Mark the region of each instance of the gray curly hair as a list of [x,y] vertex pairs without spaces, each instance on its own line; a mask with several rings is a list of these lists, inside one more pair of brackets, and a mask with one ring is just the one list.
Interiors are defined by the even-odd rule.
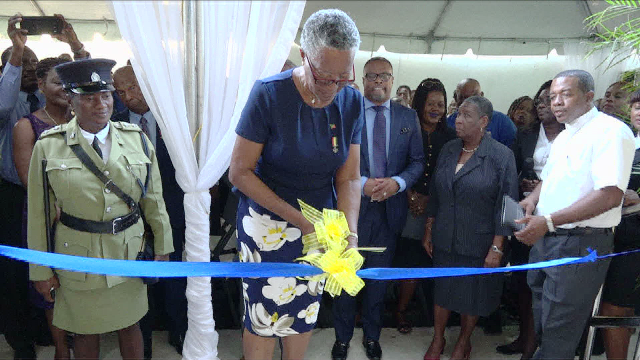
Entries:
[[360,45],[360,34],[353,20],[344,12],[338,9],[324,9],[314,13],[308,18],[303,27],[300,41],[302,50],[312,57],[316,57],[320,49],[325,47],[329,47],[341,50],[357,50]]

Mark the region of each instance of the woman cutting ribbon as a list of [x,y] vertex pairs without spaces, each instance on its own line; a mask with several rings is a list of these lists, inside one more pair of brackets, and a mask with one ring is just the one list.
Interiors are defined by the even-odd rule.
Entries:
[[[353,21],[341,10],[322,10],[311,15],[304,25],[301,36],[302,66],[256,82],[244,109],[236,131],[238,135],[232,156],[229,178],[241,193],[237,217],[237,229],[242,262],[292,262],[303,255],[302,236],[313,233],[315,228],[303,215],[298,204],[298,198],[316,209],[335,208],[344,212],[351,233],[348,238],[349,247],[357,247],[357,225],[360,197],[360,135],[363,124],[361,94],[349,85],[355,79],[354,58],[360,43],[359,33]],[[272,358],[276,337],[282,337],[283,359],[303,359],[317,317],[324,282],[299,280],[295,278],[272,277],[263,279],[243,279],[245,313],[243,341],[244,356],[247,360]]]

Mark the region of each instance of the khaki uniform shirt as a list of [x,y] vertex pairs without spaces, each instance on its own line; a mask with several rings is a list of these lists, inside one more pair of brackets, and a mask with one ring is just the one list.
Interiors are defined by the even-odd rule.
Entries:
[[[162,194],[162,186],[154,148],[148,138],[149,157],[145,156],[140,135],[141,130],[137,125],[117,122],[110,122],[111,151],[106,165],[82,135],[76,117],[69,122],[44,132],[35,144],[30,165],[28,185],[28,244],[30,249],[47,252],[47,246],[44,214],[42,160],[47,159],[46,170],[49,181],[50,211],[52,222],[56,214],[54,203],[68,214],[83,219],[97,221],[108,221],[131,212],[124,201],[108,189],[74,154],[69,145],[79,144],[101,171],[123,191],[139,203],[141,210],[155,237],[154,249],[157,256],[174,252],[171,228]],[[56,253],[97,258],[134,260],[141,249],[144,230],[142,218],[136,224],[114,235],[83,232],[72,229],[58,222],[56,228],[54,244]],[[30,264],[30,279],[34,281],[46,280],[53,276],[53,270],[58,276],[62,286],[77,290],[87,290],[114,286],[132,279],[118,276],[106,276],[61,270]],[[152,164],[147,196],[141,199],[142,191],[135,178],[145,182],[148,163]]]

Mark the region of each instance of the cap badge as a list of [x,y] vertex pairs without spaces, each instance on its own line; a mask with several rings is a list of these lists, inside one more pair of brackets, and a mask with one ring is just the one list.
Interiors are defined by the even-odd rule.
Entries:
[[101,77],[100,76],[97,72],[94,72],[91,74],[91,78],[92,82],[99,82],[101,81]]

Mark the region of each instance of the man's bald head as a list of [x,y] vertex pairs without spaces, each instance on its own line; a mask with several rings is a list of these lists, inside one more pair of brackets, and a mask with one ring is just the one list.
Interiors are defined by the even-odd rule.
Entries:
[[118,78],[122,80],[126,79],[130,80],[132,79],[137,81],[135,77],[135,74],[132,66],[127,65],[122,67],[118,69],[114,72],[113,76],[114,82]]
[[118,95],[128,109],[133,112],[142,115],[149,111],[149,107],[141,91],[132,66],[125,66],[116,70],[113,75],[114,82],[114,86]]
[[468,98],[472,96],[485,96],[481,89],[480,83],[475,79],[470,78],[466,78],[459,82],[456,88],[456,98],[458,106],[459,106]]
[[[37,78],[36,80],[35,71],[38,60],[36,55],[29,47],[25,46],[24,48],[22,60],[22,67],[21,90],[28,93],[32,93],[38,89]],[[9,61],[13,50],[13,45],[3,51],[0,57],[1,64],[0,68],[0,72],[4,71],[6,65]]]

